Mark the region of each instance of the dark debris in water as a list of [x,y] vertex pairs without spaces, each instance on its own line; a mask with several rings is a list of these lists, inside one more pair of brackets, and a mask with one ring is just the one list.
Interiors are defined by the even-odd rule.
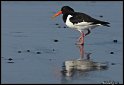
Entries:
[[111,65],[116,65],[116,63],[111,63]]
[[[30,49],[28,49],[24,51],[24,50],[19,50],[19,51],[17,51],[17,53],[23,53],[23,52],[26,52],[26,53],[35,53],[35,54],[42,54],[42,53],[55,53],[56,50],[55,48],[52,48],[52,49],[38,49],[36,51],[33,51],[33,50],[32,51]],[[58,42],[58,40],[56,39],[54,40],[54,42]],[[9,60],[12,60],[11,58]],[[8,59],[7,60],[8,60]]]
[[30,52],[30,50],[27,50],[27,52]]
[[55,25],[59,25],[57,22]]
[[52,50],[55,51],[55,49]]
[[14,59],[10,58],[8,60],[10,61]]
[[114,54],[114,52],[110,52],[110,54]]
[[56,40],[55,38],[54,42],[58,42],[57,38]]
[[41,54],[41,52],[36,52],[37,54]]
[[21,53],[23,51],[18,51],[18,53]]
[[115,43],[119,42],[117,40],[113,40],[114,44]]
[[65,25],[63,28],[67,28]]
[[11,61],[8,61],[10,62],[6,62],[9,63],[15,63]]
[[61,26],[60,24],[56,23],[54,24],[58,27],[56,28],[67,28],[67,26]]
[[103,16],[102,15],[98,16],[102,18]]

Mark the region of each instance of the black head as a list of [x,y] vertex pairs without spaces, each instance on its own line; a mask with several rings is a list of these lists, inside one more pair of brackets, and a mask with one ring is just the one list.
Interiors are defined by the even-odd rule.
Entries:
[[67,6],[64,6],[60,9],[62,10],[58,12],[51,17],[54,18],[60,15],[61,14],[63,14],[67,16],[69,13],[73,13],[74,11],[71,7]]
[[67,6],[63,6],[61,9],[61,10],[63,14],[67,13],[74,12],[74,11],[71,7]]

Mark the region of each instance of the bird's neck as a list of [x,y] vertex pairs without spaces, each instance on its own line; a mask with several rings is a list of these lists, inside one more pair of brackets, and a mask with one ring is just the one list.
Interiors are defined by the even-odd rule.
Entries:
[[63,20],[65,23],[67,18],[69,14],[70,13],[65,13],[67,14],[63,14]]

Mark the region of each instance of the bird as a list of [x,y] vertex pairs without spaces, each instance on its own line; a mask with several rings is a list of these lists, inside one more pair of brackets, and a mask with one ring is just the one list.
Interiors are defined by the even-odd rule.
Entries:
[[[93,29],[99,26],[104,26],[109,27],[111,26],[107,24],[111,24],[108,22],[99,20],[92,17],[85,13],[77,12],[73,11],[75,10],[69,6],[63,6],[60,11],[59,11],[51,17],[54,18],[60,15],[61,14],[63,14],[63,20],[64,22],[67,26],[68,27],[79,31],[81,35],[80,36],[78,39],[78,43],[76,44],[83,45],[84,45],[84,37],[89,34],[91,33],[91,29]],[[86,32],[87,31],[87,33],[83,33]]]

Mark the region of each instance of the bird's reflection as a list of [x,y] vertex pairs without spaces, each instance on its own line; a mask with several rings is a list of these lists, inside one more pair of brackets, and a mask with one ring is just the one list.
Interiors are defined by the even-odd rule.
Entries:
[[62,68],[62,72],[61,70],[63,78],[61,78],[65,80],[63,81],[73,79],[74,77],[75,76],[80,75],[78,76],[85,75],[86,77],[87,72],[95,70],[104,70],[108,68],[108,62],[95,62],[91,59],[90,58],[92,53],[88,52],[85,52],[84,49],[84,45],[75,45],[79,48],[80,58],[78,59],[72,60],[68,60],[64,62]]
[[79,49],[80,56],[80,60],[83,60],[86,56],[87,61],[88,60],[90,59],[90,55],[93,54],[89,52],[89,53],[84,51],[84,45],[76,45]]

